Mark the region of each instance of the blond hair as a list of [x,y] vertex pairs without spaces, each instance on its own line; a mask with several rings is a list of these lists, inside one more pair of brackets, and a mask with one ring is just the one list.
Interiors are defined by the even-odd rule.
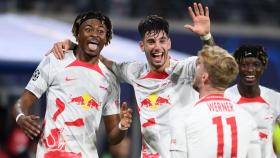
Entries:
[[208,73],[210,82],[212,87],[217,88],[227,88],[232,81],[237,77],[238,71],[238,65],[233,56],[228,53],[227,51],[222,48],[218,46],[210,46],[206,45],[198,52],[198,56],[201,63],[203,63],[203,64],[205,68]]

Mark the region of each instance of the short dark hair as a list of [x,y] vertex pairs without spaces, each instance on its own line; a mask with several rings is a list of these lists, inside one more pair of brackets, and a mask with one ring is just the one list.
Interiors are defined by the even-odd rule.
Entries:
[[153,32],[157,34],[161,31],[164,31],[168,37],[169,35],[169,23],[164,18],[157,15],[152,15],[148,16],[144,19],[141,20],[138,26],[138,30],[142,40],[147,32],[149,33]]
[[96,19],[100,21],[105,24],[105,25],[107,29],[106,37],[107,41],[106,41],[105,45],[107,45],[109,44],[111,39],[112,39],[113,30],[112,28],[112,24],[109,18],[101,13],[100,12],[88,11],[89,12],[82,13],[77,16],[75,20],[72,28],[72,32],[74,37],[77,37],[79,31],[80,25],[81,27],[82,23],[89,19]]
[[250,57],[254,57],[259,59],[265,67],[268,63],[268,56],[263,46],[259,45],[241,45],[234,53],[233,55],[239,65],[243,58]]

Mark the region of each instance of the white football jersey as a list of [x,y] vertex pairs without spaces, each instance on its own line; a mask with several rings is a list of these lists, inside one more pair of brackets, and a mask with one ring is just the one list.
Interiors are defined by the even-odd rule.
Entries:
[[241,97],[236,84],[226,90],[225,92],[225,96],[229,98],[251,114],[255,120],[256,121],[259,133],[259,137],[261,138],[262,152],[262,157],[265,158],[276,158],[276,156],[273,149],[272,136],[274,128],[274,124],[277,117],[280,113],[280,93],[262,86],[260,86],[260,91],[261,93],[259,97],[253,98],[249,98]]
[[96,146],[96,132],[98,129],[102,115],[109,115],[118,114],[120,110],[119,105],[119,86],[114,75],[100,62],[97,64],[90,64],[77,60],[72,51],[65,54],[65,57],[62,61],[57,59],[51,54],[43,59],[35,71],[26,88],[38,98],[40,98],[43,93],[47,92],[47,104],[42,133],[37,148],[36,158],[53,158],[57,157],[72,158],[87,158],[98,157]]
[[250,157],[257,158],[261,156],[260,147],[256,123],[250,114],[228,99],[223,97],[223,94],[211,94],[202,98],[192,106],[187,107],[181,110],[177,117],[171,122],[171,144],[170,148],[171,152],[182,152],[186,153],[184,157],[180,156],[180,158],[242,158]]
[[114,72],[121,80],[133,85],[137,102],[140,119],[142,136],[142,145],[141,158],[165,158],[170,156],[169,148],[170,136],[169,124],[170,116],[173,117],[172,112],[174,108],[181,108],[188,105],[198,99],[198,94],[192,87],[192,81],[194,76],[196,57],[191,57],[181,61],[170,60],[170,66],[162,73],[157,74],[150,71],[148,64],[137,62],[114,63],[113,68]]

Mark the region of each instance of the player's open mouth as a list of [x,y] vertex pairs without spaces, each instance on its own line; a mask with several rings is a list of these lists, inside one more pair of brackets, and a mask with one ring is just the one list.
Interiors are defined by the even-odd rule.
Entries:
[[155,62],[161,62],[161,61],[163,57],[163,53],[155,53],[151,55],[153,58]]
[[89,42],[88,45],[88,46],[91,51],[95,51],[96,50],[98,46],[98,42],[94,40],[93,40]]
[[246,81],[252,81],[256,80],[256,76],[254,75],[246,75],[245,78]]

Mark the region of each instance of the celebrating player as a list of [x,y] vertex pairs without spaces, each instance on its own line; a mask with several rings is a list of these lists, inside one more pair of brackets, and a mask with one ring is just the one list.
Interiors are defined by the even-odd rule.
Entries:
[[[141,126],[142,138],[142,145],[141,158],[164,158],[169,157],[169,141],[170,143],[169,121],[172,109],[179,108],[189,105],[193,101],[198,99],[198,94],[193,89],[191,85],[195,70],[196,57],[191,57],[181,61],[174,60],[170,58],[169,53],[171,46],[171,40],[169,36],[169,23],[163,18],[155,15],[151,15],[142,20],[138,26],[138,30],[141,37],[140,46],[141,50],[146,53],[147,63],[135,62],[129,62],[119,63],[113,62],[108,59],[103,57],[101,60],[114,72],[119,79],[133,85],[138,106]],[[185,28],[189,29],[200,36],[205,44],[214,44],[210,32],[210,23],[208,7],[203,8],[201,4],[194,3],[193,10],[190,6],[188,9],[193,21],[193,25],[185,25]],[[54,50],[59,58],[63,57],[63,53],[62,48],[69,49],[69,41],[57,43],[54,48]]]
[[[67,53],[62,61],[55,58],[53,54],[48,56],[43,59],[35,71],[25,90],[17,102],[14,107],[14,116],[18,124],[29,138],[33,139],[41,134],[37,149],[36,157],[43,158],[56,158],[60,157],[67,158],[87,158],[98,157],[96,146],[96,132],[100,124],[101,116],[103,116],[109,141],[113,144],[120,142],[127,132],[125,131],[130,127],[132,116],[132,110],[128,108],[125,103],[122,107],[120,116],[119,97],[119,85],[114,75],[99,60],[100,53],[105,45],[109,44],[112,36],[112,27],[110,19],[100,13],[94,12],[89,12],[78,15],[74,22],[72,31],[77,40],[78,44],[76,49]],[[43,122],[42,133],[38,121],[39,117],[28,113],[29,109],[34,102],[45,92],[47,92],[47,107],[45,117]]]
[[260,85],[260,79],[267,65],[268,61],[268,57],[266,52],[262,46],[258,45],[242,45],[235,51],[234,56],[239,66],[239,78],[238,84],[233,86],[229,88],[225,91],[225,95],[233,101],[240,105],[243,108],[251,114],[254,118],[256,120],[259,132],[259,137],[261,138],[262,158],[277,158],[273,150],[273,146],[272,139],[275,120],[280,113],[280,93]]
[[248,157],[253,158],[257,158],[261,156],[260,151],[260,146],[256,124],[251,115],[231,101],[224,97],[223,93],[226,88],[236,77],[238,73],[238,66],[233,57],[225,50],[217,46],[204,46],[198,56],[196,72],[193,84],[194,88],[199,92],[200,100],[193,105],[180,109],[180,113],[171,123],[171,144],[170,149],[172,158],[220,158],[224,157],[237,158],[243,158]]

